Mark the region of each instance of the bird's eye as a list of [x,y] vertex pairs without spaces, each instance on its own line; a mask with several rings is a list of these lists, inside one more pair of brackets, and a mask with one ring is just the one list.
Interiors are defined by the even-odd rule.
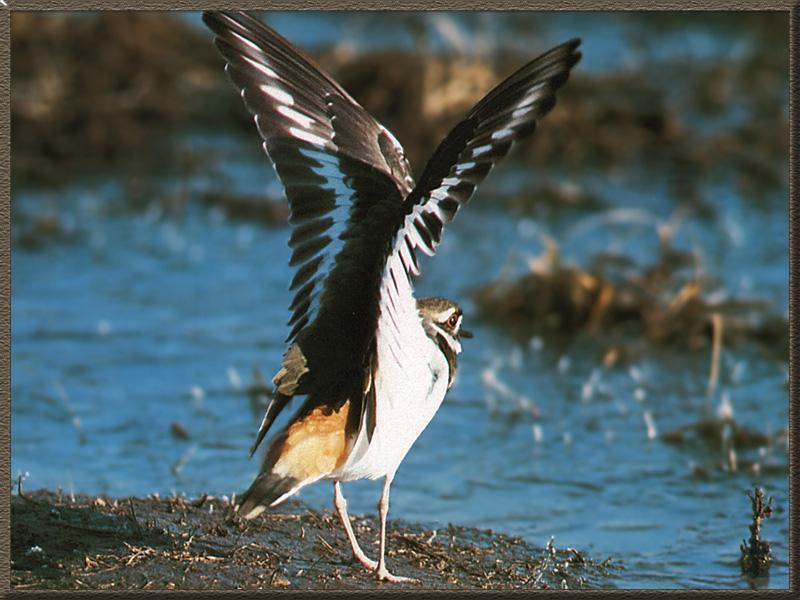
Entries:
[[458,323],[459,315],[457,314],[453,314],[448,320],[448,324],[449,326],[454,328],[457,324]]

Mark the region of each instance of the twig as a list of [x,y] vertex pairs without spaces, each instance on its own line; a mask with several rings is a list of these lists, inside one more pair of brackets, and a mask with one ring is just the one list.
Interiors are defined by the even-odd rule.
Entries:
[[317,538],[323,546],[329,553],[333,554],[337,554],[336,550],[333,547],[329,542],[323,538],[321,534],[317,533],[316,536]]
[[394,539],[399,540],[408,545],[413,547],[420,553],[430,557],[447,559],[449,557],[447,553],[438,550],[410,536],[398,535],[391,537]]
[[706,396],[707,400],[706,409],[710,415],[711,400],[718,384],[719,376],[719,369],[723,330],[723,316],[718,312],[713,312],[711,316],[713,335],[711,364]]
[[63,406],[69,417],[72,424],[77,432],[79,444],[83,445],[86,443],[87,439],[83,429],[81,420],[77,412],[74,408],[71,402],[68,394],[66,390],[60,382],[56,382],[54,385],[57,395],[61,401]]
[[741,554],[741,567],[744,574],[752,576],[762,576],[767,574],[772,560],[771,550],[769,542],[761,539],[761,527],[763,520],[772,516],[772,498],[770,497],[765,506],[764,499],[764,494],[761,488],[756,487],[754,493],[748,490],[747,495],[751,500],[753,517],[752,523],[749,527],[751,534],[748,542],[743,541],[740,546]]
[[18,484],[18,496],[24,500],[29,503],[36,504],[40,504],[39,502],[31,498],[25,494],[23,494],[22,487],[23,476],[20,474],[18,477],[17,486]]
[[133,498],[129,497],[128,500],[131,511],[130,516],[137,530],[138,535],[141,536],[143,535],[143,531],[141,527],[138,522],[135,511],[133,500]]

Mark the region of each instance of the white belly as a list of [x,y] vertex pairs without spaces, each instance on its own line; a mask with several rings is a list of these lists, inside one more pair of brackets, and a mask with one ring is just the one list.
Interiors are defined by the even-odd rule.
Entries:
[[[375,342],[376,363],[372,379],[375,395],[375,424],[371,438],[367,440],[366,411],[362,414],[362,423],[354,445],[345,463],[331,478],[346,480],[392,476],[413,444],[431,420],[441,404],[448,387],[449,369],[446,359],[436,343],[426,335],[416,303],[407,268],[401,252],[396,250],[388,258],[381,283],[378,320]],[[395,241],[395,248],[406,248],[402,230]]]
[[335,478],[345,481],[365,478],[372,479],[394,474],[410,448],[430,422],[440,406],[448,389],[449,367],[446,359],[437,346],[425,336],[425,343],[416,344],[413,361],[404,361],[404,373],[398,373],[390,368],[379,372],[374,382],[377,399],[375,426],[371,440],[367,440],[366,427],[362,427],[349,458],[343,467],[335,474]]

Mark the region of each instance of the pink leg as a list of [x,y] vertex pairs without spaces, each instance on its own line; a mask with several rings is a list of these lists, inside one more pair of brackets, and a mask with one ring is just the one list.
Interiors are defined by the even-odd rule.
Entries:
[[419,583],[419,580],[410,578],[393,575],[388,570],[385,563],[386,533],[386,523],[389,507],[389,492],[393,477],[393,475],[387,475],[385,480],[381,497],[378,506],[380,517],[380,554],[378,564],[376,570],[376,576],[379,581],[386,581],[400,583],[404,582]]
[[347,511],[347,504],[342,492],[339,480],[334,482],[334,505],[342,521],[355,558],[364,566],[371,570],[376,570],[378,563],[370,558],[362,551],[352,528]]

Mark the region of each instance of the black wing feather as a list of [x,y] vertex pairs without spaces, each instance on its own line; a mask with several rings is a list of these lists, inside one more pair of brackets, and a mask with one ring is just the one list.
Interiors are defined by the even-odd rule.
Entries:
[[[240,12],[205,12],[202,19],[215,34],[215,44],[226,62],[225,70],[254,119],[265,150],[285,188],[293,230],[289,242],[292,251],[290,265],[297,268],[290,287],[295,293],[290,308],[289,356],[295,361],[289,369],[290,392],[276,393],[259,430],[256,446],[292,395],[307,393],[315,380],[317,385],[343,373],[335,361],[325,360],[324,348],[329,352],[331,340],[347,339],[353,348],[341,348],[340,357],[368,356],[365,349],[374,335],[374,329],[366,339],[361,324],[353,324],[368,307],[354,313],[353,307],[368,301],[362,291],[379,279],[382,262],[389,249],[372,243],[382,224],[375,225],[369,213],[374,204],[382,205],[375,215],[389,215],[382,227],[395,227],[402,215],[402,200],[414,186],[409,166],[399,142],[330,77],[282,37],[252,17]],[[360,221],[371,222],[366,233]],[[288,369],[285,357],[281,374]],[[318,321],[327,323],[322,327],[315,326]]]
[[[301,55],[289,42],[254,18],[239,12],[233,13],[205,12],[202,18],[216,35],[215,43],[226,62],[226,71],[253,115],[266,152],[271,159],[284,186],[290,205],[290,223],[294,228],[289,244],[293,251],[290,265],[303,272],[301,282],[315,281],[317,300],[333,265],[333,258],[341,248],[340,237],[348,226],[353,193],[352,176],[345,164],[356,165],[359,176],[365,176],[358,164],[367,165],[373,179],[389,178],[393,181],[401,198],[414,186],[410,169],[399,143],[340,86],[309,59]],[[295,325],[286,341],[291,342],[301,331],[295,324],[312,322],[319,308],[318,304],[300,301],[306,297],[294,297],[290,322]]]
[[459,209],[469,201],[478,185],[488,174],[496,163],[507,154],[514,142],[533,133],[538,121],[555,106],[557,90],[566,83],[571,69],[580,59],[581,55],[577,50],[581,40],[575,39],[554,48],[524,66],[488,93],[444,139],[431,157],[415,188],[404,201],[404,209],[407,215],[403,228],[403,237],[427,254],[433,254],[440,239],[444,224],[453,220]]
[[533,132],[538,121],[555,105],[555,91],[566,82],[570,69],[581,59],[577,49],[579,41],[573,40],[550,51],[524,66],[494,89],[471,110],[463,121],[456,125],[435,151],[413,191],[404,200],[404,217],[394,234],[392,248],[386,260],[380,289],[379,312],[376,341],[376,371],[373,375],[375,388],[384,390],[383,403],[401,403],[409,390],[392,383],[401,380],[412,386],[417,377],[425,377],[425,368],[409,349],[424,343],[425,335],[413,295],[411,277],[419,273],[415,250],[432,255],[441,239],[445,223],[452,221],[458,211],[471,197],[476,187],[518,139]]

